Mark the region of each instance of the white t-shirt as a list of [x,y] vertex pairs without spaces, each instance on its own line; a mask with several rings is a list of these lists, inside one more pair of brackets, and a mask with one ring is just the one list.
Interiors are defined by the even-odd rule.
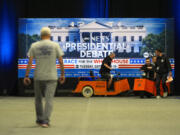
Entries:
[[29,50],[28,55],[33,57],[34,58],[36,62],[36,66],[34,74],[34,79],[37,80],[56,80],[58,79],[56,65],[56,59],[64,55],[64,53],[60,47],[61,46],[57,43],[49,40],[43,40],[36,42],[32,44]]

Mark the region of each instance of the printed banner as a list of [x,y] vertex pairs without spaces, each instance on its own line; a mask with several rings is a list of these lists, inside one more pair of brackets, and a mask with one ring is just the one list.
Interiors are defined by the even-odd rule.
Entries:
[[[174,58],[172,50],[167,48],[173,45],[173,19],[159,18],[91,18],[36,18],[38,19],[30,18],[23,19],[19,19],[19,49],[18,72],[18,77],[23,78],[25,74],[25,69],[27,65],[27,53],[32,43],[40,40],[40,31],[42,27],[49,27],[51,30],[51,40],[59,43],[60,46],[65,53],[64,57],[64,61],[65,73],[66,77],[72,77],[89,76],[89,71],[94,71],[95,75],[99,76],[99,70],[101,66],[102,60],[106,57],[111,53],[114,52],[116,56],[112,63],[112,74],[119,72],[121,77],[141,77],[141,73],[139,69],[145,62],[145,58],[154,56],[154,50],[158,48],[164,51],[170,58],[171,63],[174,73]],[[29,77],[33,77],[33,73],[35,68],[35,62],[34,60],[31,72]],[[58,74],[60,74],[59,65],[57,61]]]

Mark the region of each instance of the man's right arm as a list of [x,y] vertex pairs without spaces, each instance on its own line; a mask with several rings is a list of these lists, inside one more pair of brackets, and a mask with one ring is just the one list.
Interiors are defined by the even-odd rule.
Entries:
[[25,76],[24,80],[23,80],[25,85],[29,85],[31,82],[31,81],[29,77],[29,72],[30,72],[33,60],[34,56],[33,58],[34,55],[33,50],[32,44],[28,52],[29,60],[26,70]]

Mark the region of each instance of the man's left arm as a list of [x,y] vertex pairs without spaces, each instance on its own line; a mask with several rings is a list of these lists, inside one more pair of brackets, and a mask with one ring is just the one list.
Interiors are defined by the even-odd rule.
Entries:
[[58,44],[57,43],[56,50],[57,56],[60,66],[61,73],[59,81],[61,85],[62,84],[65,82],[64,68],[63,57],[64,53]]

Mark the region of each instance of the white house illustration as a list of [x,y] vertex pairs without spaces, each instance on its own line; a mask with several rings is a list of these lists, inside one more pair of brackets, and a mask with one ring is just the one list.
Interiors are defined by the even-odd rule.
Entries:
[[120,50],[120,52],[124,52],[131,53],[129,52],[139,53],[140,49],[141,46],[142,48],[142,41],[146,36],[146,28],[143,26],[127,26],[121,25],[120,21],[118,24],[114,25],[113,22],[109,22],[105,24],[96,21],[86,24],[83,22],[78,22],[76,26],[74,22],[72,22],[68,27],[64,27],[48,26],[51,30],[51,39],[62,44],[69,42],[80,43],[120,43],[125,46],[125,49]]

